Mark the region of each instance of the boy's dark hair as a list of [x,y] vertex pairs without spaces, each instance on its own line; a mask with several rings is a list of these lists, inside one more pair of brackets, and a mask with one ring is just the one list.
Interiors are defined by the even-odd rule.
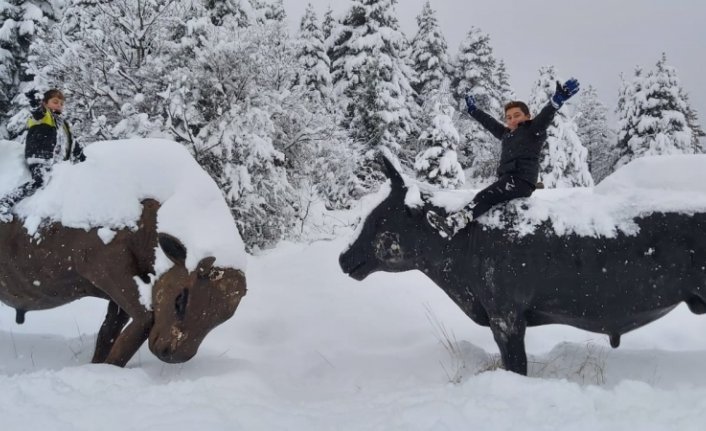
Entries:
[[43,102],[47,102],[51,99],[55,97],[56,97],[62,100],[66,100],[65,99],[63,92],[57,89],[51,89],[47,91],[46,91],[43,96]]
[[513,101],[506,103],[504,107],[504,111],[506,114],[508,110],[514,108],[520,108],[521,111],[526,115],[530,115],[530,112],[528,107],[524,102],[520,101]]

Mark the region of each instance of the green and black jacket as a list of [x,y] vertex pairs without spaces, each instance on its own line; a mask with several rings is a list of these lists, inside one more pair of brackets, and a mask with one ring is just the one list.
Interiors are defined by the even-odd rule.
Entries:
[[27,160],[34,159],[43,159],[48,160],[54,158],[54,150],[57,143],[57,133],[65,133],[67,140],[67,148],[63,160],[81,161],[85,160],[83,149],[79,144],[74,142],[69,125],[67,121],[63,121],[63,130],[59,130],[53,113],[45,108],[41,108],[33,112],[27,124],[28,130],[25,146],[25,157]]

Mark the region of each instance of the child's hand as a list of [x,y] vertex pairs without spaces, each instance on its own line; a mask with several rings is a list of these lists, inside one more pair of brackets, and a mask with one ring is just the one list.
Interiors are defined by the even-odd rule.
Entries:
[[558,109],[562,106],[564,102],[574,95],[579,91],[579,82],[575,78],[571,78],[562,85],[557,80],[555,93],[552,98],[552,102],[554,106]]

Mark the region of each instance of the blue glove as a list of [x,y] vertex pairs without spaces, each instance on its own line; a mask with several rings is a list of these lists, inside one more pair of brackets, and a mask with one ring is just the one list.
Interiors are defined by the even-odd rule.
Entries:
[[554,94],[551,100],[554,107],[558,109],[571,97],[576,94],[579,90],[579,82],[575,78],[571,78],[565,82],[562,86],[558,80],[556,84],[556,89]]
[[468,94],[470,95],[466,95],[465,99],[467,107],[468,113],[470,114],[474,112],[477,108],[475,99],[472,95]]

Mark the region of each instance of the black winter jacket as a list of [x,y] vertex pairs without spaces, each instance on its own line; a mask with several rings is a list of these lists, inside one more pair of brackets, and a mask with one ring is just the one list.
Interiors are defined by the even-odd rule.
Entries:
[[502,141],[501,157],[497,173],[498,177],[506,175],[516,176],[529,182],[533,185],[537,182],[539,173],[540,153],[546,139],[546,131],[558,110],[549,102],[535,118],[522,123],[512,132],[498,121],[480,109],[476,109],[471,115],[475,119],[494,136]]
[[25,158],[29,161],[32,159],[38,159],[49,160],[53,158],[56,145],[57,145],[57,133],[65,133],[67,141],[66,153],[62,157],[63,160],[81,161],[85,160],[83,149],[78,143],[74,142],[69,125],[67,121],[63,121],[63,130],[59,130],[55,116],[51,111],[41,108],[32,112],[32,116],[28,121],[28,132],[26,137],[25,150]]

